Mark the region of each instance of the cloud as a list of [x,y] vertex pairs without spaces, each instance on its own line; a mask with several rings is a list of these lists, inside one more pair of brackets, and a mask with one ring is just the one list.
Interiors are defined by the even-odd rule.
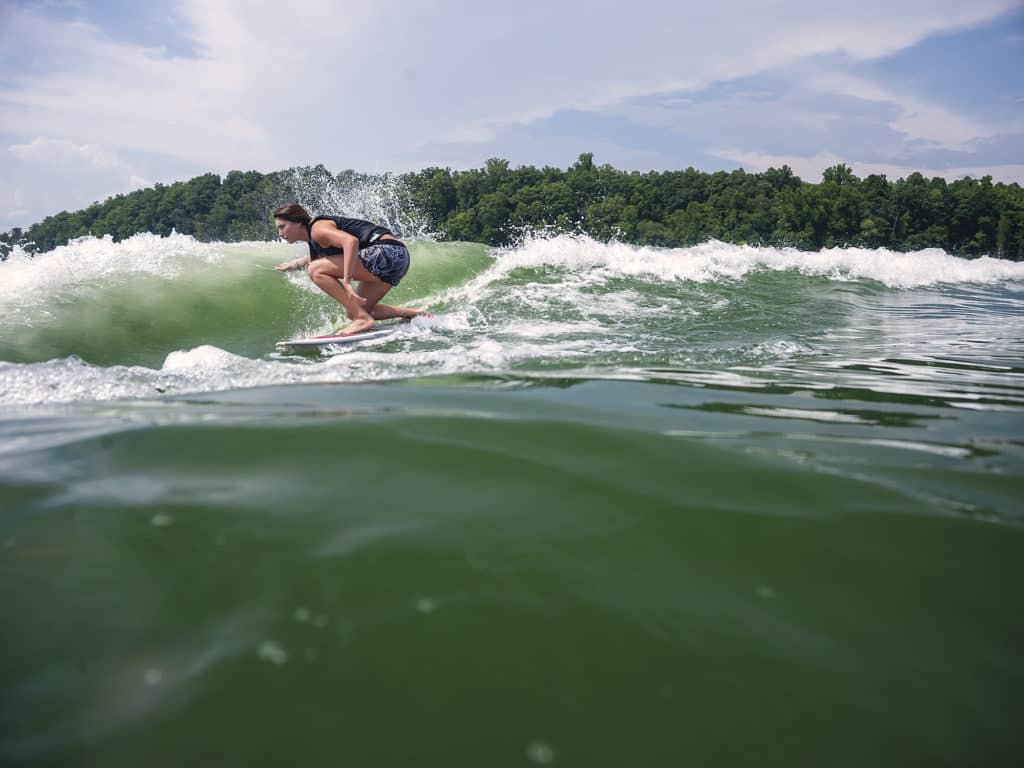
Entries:
[[966,150],[979,140],[992,138],[1011,129],[1021,127],[986,123],[965,115],[959,114],[945,107],[928,102],[908,93],[896,93],[879,84],[845,74],[833,72],[812,78],[808,84],[812,88],[827,92],[869,101],[892,105],[897,114],[889,123],[892,128],[905,136],[907,141],[924,141],[952,150]]
[[762,171],[771,167],[780,168],[787,164],[798,176],[807,181],[818,182],[826,168],[842,163],[849,165],[858,176],[863,177],[873,174],[882,174],[891,179],[904,178],[917,171],[927,178],[940,177],[950,181],[968,176],[979,178],[988,175],[996,181],[1012,182],[1024,178],[1024,164],[1011,164],[990,166],[929,168],[887,163],[860,162],[841,157],[832,152],[820,152],[812,156],[778,155],[735,149],[717,149],[713,151],[716,156],[733,161],[749,171]]
[[[434,80],[456,84],[459,91],[469,91],[465,81],[492,80],[475,88],[472,107],[461,124],[467,136],[482,135],[489,129],[544,120],[565,109],[598,111],[648,95],[695,93],[709,85],[782,68],[810,57],[840,53],[853,60],[883,57],[936,33],[981,23],[1014,7],[1011,1],[970,5],[953,2],[868,2],[838,6],[834,3],[794,2],[767,7],[762,2],[735,2],[710,5],[645,1],[632,2],[626,15],[618,2],[562,3],[546,17],[534,10],[519,17],[489,19],[490,26],[501,34],[461,35],[455,47],[463,53],[463,72],[434,64]],[[476,14],[467,6],[463,20],[475,27]]]
[[[634,122],[666,120],[665,134],[700,136],[699,128],[677,122],[687,106],[703,115],[714,109],[696,99],[708,87],[796,66],[821,55],[856,61],[882,58],[934,34],[984,23],[1017,6],[1014,0],[872,0],[843,4],[804,0],[769,5],[760,0],[733,0],[716,4],[675,0],[635,0],[625,9],[619,0],[526,0],[509,7],[462,0],[422,3],[409,0],[295,0],[286,7],[270,0],[175,0],[153,10],[153,18],[174,19],[174,31],[188,46],[146,45],[114,38],[103,22],[101,6],[90,4],[55,15],[19,6],[7,7],[0,31],[0,124],[16,146],[30,146],[60,125],[59,140],[69,144],[23,151],[80,154],[85,162],[92,146],[120,157],[147,157],[148,168],[128,175],[162,179],[173,171],[271,170],[298,164],[326,163],[327,167],[398,171],[420,165],[426,156],[443,163],[477,162],[515,146],[537,153],[512,160],[570,162],[579,151],[617,144],[623,157],[670,161],[675,151],[599,140],[588,146],[540,143],[523,134],[570,110],[607,115],[633,110],[637,101],[660,93],[677,101],[658,118],[655,109],[637,110]],[[900,135],[962,150],[977,136],[992,135],[986,125],[902,93],[866,92],[866,80],[819,80],[817,90],[839,98],[868,100],[878,109],[904,108],[882,125],[898,139]],[[755,152],[759,127],[748,119],[731,135],[722,106],[717,127],[727,135],[703,146],[741,147]],[[778,124],[802,119],[832,131],[837,123],[815,108],[792,112]]]
[[54,47],[51,41],[60,40],[60,49],[54,51],[55,61],[66,65],[56,69],[4,78],[15,85],[0,88],[0,124],[27,134],[42,134],[59,124],[75,143],[115,146],[118,150],[140,151],[166,155],[208,166],[241,162],[264,151],[266,141],[259,123],[244,118],[245,112],[236,107],[254,93],[241,87],[238,75],[232,71],[230,59],[209,60],[166,57],[160,49],[113,43],[94,24],[49,19],[15,10],[11,19],[18,38],[45,51]]
[[7,152],[35,174],[53,174],[66,176],[69,172],[75,174],[72,178],[77,180],[84,176],[94,175],[98,177],[117,178],[115,194],[154,184],[139,172],[133,164],[120,157],[116,152],[95,144],[78,144],[67,139],[37,137],[30,142],[10,145]]
[[14,188],[0,186],[0,211],[3,211],[2,215],[12,220],[15,220],[29,212],[25,205],[25,195],[22,190]]
[[824,52],[841,50],[853,57],[877,57],[910,44],[928,34],[988,19],[1014,5],[1007,0],[886,2],[871,0],[843,7],[804,0],[770,8],[752,0],[710,4],[635,0],[625,14],[618,0],[571,0],[554,4],[532,0],[504,9],[462,0],[427,5],[388,0],[375,3],[296,0],[286,14],[270,0],[223,0],[217,3],[183,0],[173,10],[200,55],[188,58],[166,56],[158,49],[112,42],[94,22],[51,20],[21,9],[11,12],[11,23],[23,44],[54,52],[65,66],[57,71],[9,76],[15,85],[0,90],[0,122],[28,133],[44,133],[59,116],[74,141],[163,154],[222,170],[232,167],[271,167],[293,158],[333,160],[365,167],[368,154],[392,158],[396,153],[447,136],[474,143],[496,125],[532,122],[568,108],[595,109],[643,94],[697,89],[711,82],[743,76]]
[[85,164],[94,168],[112,168],[121,167],[123,163],[116,153],[106,150],[95,144],[77,144],[69,140],[37,137],[31,143],[10,145],[7,150],[17,158],[24,161],[54,165]]
[[96,144],[80,144],[64,138],[37,137],[28,142],[11,144],[0,156],[0,176],[7,181],[0,199],[0,229],[20,226],[61,209],[80,208],[113,195],[153,185],[145,170],[111,150]]
[[440,142],[459,144],[486,144],[494,141],[497,136],[496,130],[491,126],[478,123],[464,126],[459,126],[440,137]]

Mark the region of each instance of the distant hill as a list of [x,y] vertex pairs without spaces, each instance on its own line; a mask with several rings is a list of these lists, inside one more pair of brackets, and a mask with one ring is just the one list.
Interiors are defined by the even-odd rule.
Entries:
[[[116,241],[144,231],[167,236],[172,230],[206,241],[271,240],[276,235],[269,213],[282,203],[297,199],[316,212],[383,217],[402,235],[431,232],[435,237],[505,245],[528,231],[574,232],[644,245],[685,246],[713,239],[729,242],[793,247],[812,250],[836,246],[884,247],[902,251],[934,247],[962,256],[988,255],[1024,261],[1024,191],[1019,184],[993,183],[991,177],[947,182],[941,178],[925,179],[919,172],[893,182],[878,174],[859,179],[845,164],[826,169],[819,184],[802,181],[786,166],[761,173],[680,171],[638,173],[593,164],[592,154],[583,154],[569,169],[524,167],[511,168],[507,160],[491,159],[483,168],[461,171],[435,167],[409,174],[376,176],[347,171],[334,176],[321,165],[269,173],[232,171],[222,178],[213,173],[116,196],[76,212],[61,212],[27,228],[0,235],[0,256],[5,257],[17,242],[31,252],[45,252],[76,237],[111,235]],[[375,189],[386,201],[371,211],[351,209],[362,188]]]

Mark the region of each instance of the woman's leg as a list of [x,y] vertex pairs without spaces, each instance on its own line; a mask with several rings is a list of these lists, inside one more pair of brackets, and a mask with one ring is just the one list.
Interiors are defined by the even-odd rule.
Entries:
[[376,321],[395,318],[410,319],[425,314],[423,310],[386,305],[378,303],[393,287],[388,283],[379,280],[375,282],[361,282],[355,292],[367,299],[364,307]]
[[403,315],[395,314],[395,308],[377,303],[393,286],[381,280],[360,282],[354,291],[366,301],[361,307],[372,318],[368,326],[363,318],[350,318],[352,322],[344,328],[337,331],[335,335],[346,335],[367,330],[373,327],[374,321],[386,319]]
[[[345,309],[351,322],[338,335],[347,334],[368,330],[373,327],[375,321],[370,311],[377,302],[361,301],[345,290],[339,281],[344,278],[343,256],[327,256],[312,261],[307,269],[310,278],[318,287],[341,304]],[[385,288],[380,297],[392,286],[381,281],[366,270],[362,263],[356,260],[352,277],[360,282],[360,287],[369,284]]]
[[[378,290],[376,285],[361,284],[358,292],[367,297],[366,308],[376,320],[395,318],[408,320],[425,313],[419,310],[401,307],[396,307],[378,303],[390,288]],[[409,267],[409,256],[406,247],[389,246],[386,241],[382,241],[376,245],[370,247],[373,251],[372,262],[374,268],[382,268],[390,274],[395,274],[399,277],[404,276]],[[390,285],[387,275],[381,276],[377,273],[382,281]]]
[[376,278],[376,281],[366,281],[360,282],[356,289],[356,293],[366,300],[362,307],[375,319],[385,319],[395,316],[384,313],[378,315],[378,310],[386,306],[378,303],[393,287],[389,284]]
[[365,301],[354,299],[339,282],[344,276],[343,265],[343,256],[323,257],[311,262],[307,270],[314,283],[325,292],[344,306],[351,322],[345,328],[338,330],[338,335],[356,333],[371,329],[377,320],[396,318],[409,319],[426,313],[421,310],[379,304],[380,299],[388,293],[393,286],[370,273],[357,258],[352,277],[359,282],[354,292]]
[[397,307],[378,303],[373,309],[371,313],[375,320],[382,320],[394,318],[409,319],[425,314],[426,311],[409,308]]

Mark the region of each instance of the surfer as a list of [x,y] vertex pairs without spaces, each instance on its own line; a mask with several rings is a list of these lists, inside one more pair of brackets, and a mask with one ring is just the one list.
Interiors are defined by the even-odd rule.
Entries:
[[[341,304],[346,310],[350,323],[334,335],[350,335],[371,329],[377,320],[396,318],[409,319],[426,313],[420,310],[391,306],[379,303],[392,287],[397,286],[408,270],[410,262],[408,250],[387,228],[364,220],[332,216],[318,216],[314,219],[299,203],[290,203],[275,210],[273,214],[279,237],[290,243],[306,241],[310,252],[300,259],[277,265],[278,271],[287,271],[305,267],[313,283]],[[354,278],[359,284],[356,289],[351,286]]]

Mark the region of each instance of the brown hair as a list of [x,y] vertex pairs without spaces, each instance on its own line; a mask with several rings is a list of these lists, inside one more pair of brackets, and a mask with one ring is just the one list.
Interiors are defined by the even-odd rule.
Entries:
[[311,221],[311,217],[307,211],[298,203],[292,202],[278,208],[273,213],[274,218],[280,218],[289,221],[303,224],[308,227]]

